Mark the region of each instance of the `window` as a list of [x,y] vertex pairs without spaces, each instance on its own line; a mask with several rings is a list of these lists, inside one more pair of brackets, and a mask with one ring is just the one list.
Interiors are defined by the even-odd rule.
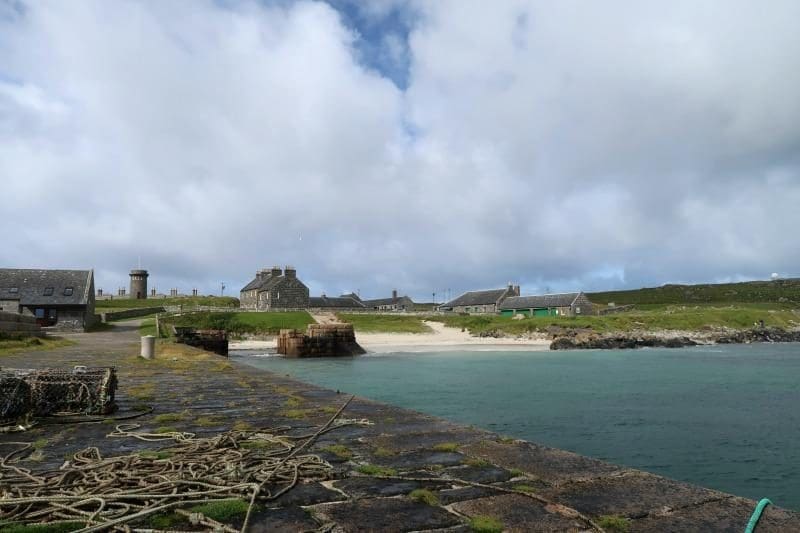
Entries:
[[36,308],[34,312],[36,318],[43,319],[45,316],[45,309],[41,308]]
[[13,294],[17,294],[18,292],[18,287],[10,287],[8,290],[9,293]]
[[46,296],[52,296],[54,292],[54,288],[52,287],[46,287],[44,290],[43,295]]
[[66,287],[64,290],[64,296],[71,296],[73,293],[73,287]]

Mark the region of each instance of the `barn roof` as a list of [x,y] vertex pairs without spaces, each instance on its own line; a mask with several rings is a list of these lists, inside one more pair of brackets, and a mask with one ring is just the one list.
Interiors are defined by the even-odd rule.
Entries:
[[505,294],[508,289],[504,287],[503,289],[476,291],[467,292],[453,300],[442,305],[442,307],[470,306],[475,305],[483,305],[494,304]]
[[363,308],[364,304],[357,300],[349,296],[335,297],[328,297],[324,295],[320,297],[309,297],[309,307],[314,308]]
[[407,300],[412,303],[414,302],[407,296],[399,296],[396,298],[391,298],[393,297],[378,299],[363,300],[364,305],[368,307],[373,307],[389,305],[395,304],[400,302],[404,300]]
[[581,293],[564,293],[560,294],[553,294],[530,296],[526,296],[510,297],[504,300],[499,307],[501,310],[518,309],[544,308],[563,307],[568,307],[572,305]]
[[34,269],[0,269],[0,299],[19,299],[21,305],[87,305],[92,291],[93,270],[56,270]]

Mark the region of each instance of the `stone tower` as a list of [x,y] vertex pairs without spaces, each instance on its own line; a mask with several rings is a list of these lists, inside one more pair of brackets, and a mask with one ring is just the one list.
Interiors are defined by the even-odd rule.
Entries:
[[131,299],[147,299],[147,279],[149,275],[147,270],[139,269],[135,269],[130,271],[130,290],[129,294]]

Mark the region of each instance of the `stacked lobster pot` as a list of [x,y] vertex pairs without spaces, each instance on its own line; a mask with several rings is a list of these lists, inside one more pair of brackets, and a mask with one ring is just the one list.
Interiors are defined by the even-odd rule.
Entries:
[[70,370],[49,368],[41,369],[0,369],[0,424],[12,424],[19,420],[33,417],[73,415],[102,415],[112,413],[116,407],[115,398],[117,379],[114,367],[94,367],[76,366]]

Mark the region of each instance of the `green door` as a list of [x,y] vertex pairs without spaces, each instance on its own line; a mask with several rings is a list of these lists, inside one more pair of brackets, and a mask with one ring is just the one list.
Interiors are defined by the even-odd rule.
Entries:
[[534,316],[539,317],[543,317],[548,316],[550,315],[549,310],[545,308],[540,308],[542,309],[534,309]]
[[512,317],[514,314],[514,310],[501,310],[501,316],[508,317]]

